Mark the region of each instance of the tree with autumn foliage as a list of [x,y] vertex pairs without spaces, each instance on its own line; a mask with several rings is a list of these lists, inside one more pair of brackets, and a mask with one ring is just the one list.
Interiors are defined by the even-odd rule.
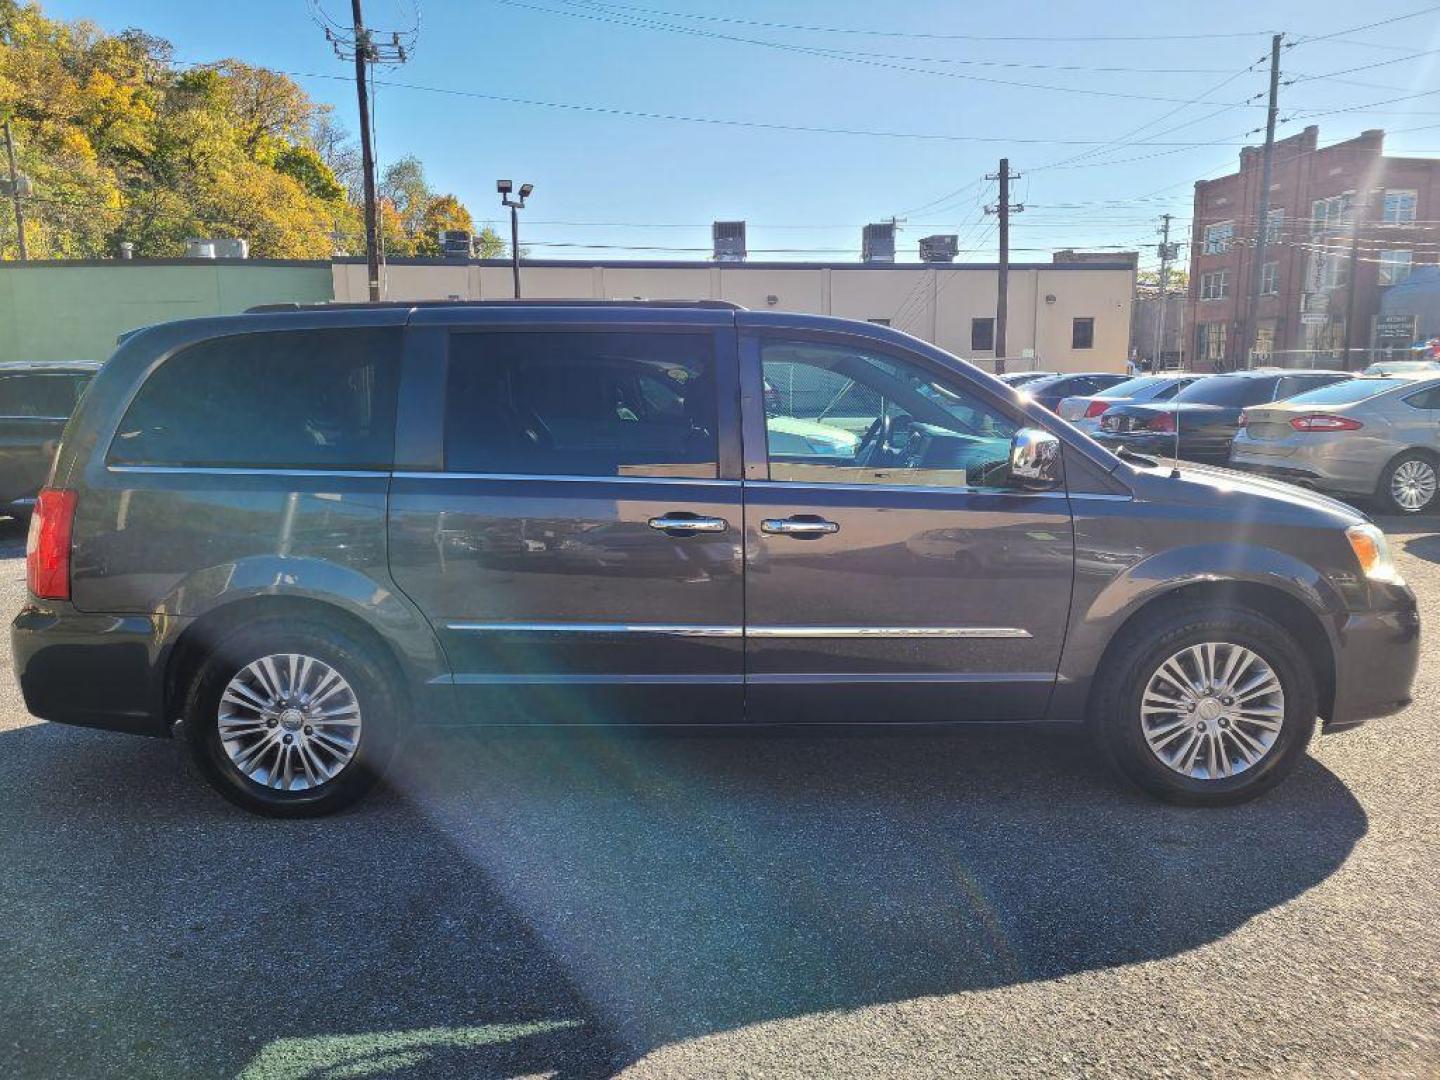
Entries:
[[[188,237],[247,238],[254,256],[284,258],[325,258],[337,251],[363,250],[363,222],[357,196],[359,165],[353,143],[325,107],[286,76],[236,60],[197,66],[176,66],[168,42],[132,29],[112,36],[89,23],[48,19],[34,0],[0,0],[0,112],[11,121],[21,171],[32,179],[34,193],[27,201],[27,242],[33,259],[114,257],[122,240],[132,242],[139,257],[182,256]],[[419,182],[403,202],[382,210],[388,250],[397,253],[438,253],[435,228],[473,228],[469,214],[454,196],[430,193],[418,162],[408,159]],[[13,219],[0,214],[0,258],[15,258],[18,252]]]

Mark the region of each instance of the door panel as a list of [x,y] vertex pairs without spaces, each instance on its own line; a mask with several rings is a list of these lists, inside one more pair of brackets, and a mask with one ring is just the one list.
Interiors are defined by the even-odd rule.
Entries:
[[[1062,492],[1028,494],[1010,489],[994,465],[1023,419],[958,373],[869,344],[768,336],[742,339],[742,379],[771,386],[823,386],[828,394],[771,397],[764,423],[747,418],[746,431],[795,430],[800,421],[862,432],[858,453],[833,453],[829,469],[812,459],[792,460],[782,451],[757,462],[747,438],[746,476],[772,478],[747,480],[745,514],[747,711],[756,720],[924,722],[1039,718],[1049,700],[1063,640],[1073,574],[1073,538],[1068,501]],[[797,535],[782,530],[788,521],[813,527]],[[837,374],[855,384],[844,387],[826,381]],[[815,368],[800,376],[780,364]],[[747,410],[762,395],[745,394]],[[818,414],[808,400],[826,402]]]
[[[402,417],[400,443],[412,449],[423,433],[443,430],[443,451],[434,468],[397,471],[390,495],[391,574],[429,619],[449,656],[459,716],[477,723],[661,723],[741,720],[743,713],[743,512],[739,477],[720,478],[721,444],[738,441],[737,424],[733,334],[698,332],[694,325],[667,332],[604,327],[569,329],[551,324],[541,327],[457,328],[427,332],[442,356],[429,364],[443,374],[448,401],[413,394],[421,407]],[[424,414],[431,400],[443,419]],[[415,371],[427,370],[423,347]]]

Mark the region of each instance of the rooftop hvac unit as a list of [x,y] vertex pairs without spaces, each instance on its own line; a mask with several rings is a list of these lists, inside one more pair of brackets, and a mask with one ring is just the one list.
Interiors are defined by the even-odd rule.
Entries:
[[893,263],[895,259],[895,222],[864,225],[862,236],[862,259],[866,262],[878,262]]
[[713,257],[716,262],[743,262],[747,255],[746,232],[746,223],[742,221],[716,221],[712,223]]
[[921,260],[925,262],[952,262],[958,256],[958,235],[954,234],[947,235],[934,235],[921,238],[919,242],[919,252]]
[[472,240],[470,232],[463,230],[439,230],[437,236],[443,255],[447,257],[458,257],[469,258],[472,252]]
[[243,239],[189,238],[186,242],[186,257],[193,259],[248,259],[248,241]]

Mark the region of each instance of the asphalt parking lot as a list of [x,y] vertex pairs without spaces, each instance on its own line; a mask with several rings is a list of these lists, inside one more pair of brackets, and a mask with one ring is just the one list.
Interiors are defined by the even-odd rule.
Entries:
[[[709,1076],[1440,1076],[1440,662],[1424,662],[1414,705],[1402,715],[1313,743],[1311,758],[1281,790],[1243,807],[1204,812],[1162,806],[1116,786],[1076,737],[1046,732],[618,734],[582,731],[436,740],[413,753],[392,784],[346,815],[309,823],[253,819],[209,793],[173,744],[41,724],[26,716],[6,658],[0,673],[0,1075],[272,1078]],[[1440,521],[1385,522],[1430,629],[1440,626]],[[17,610],[24,591],[21,531],[0,521],[0,610]]]

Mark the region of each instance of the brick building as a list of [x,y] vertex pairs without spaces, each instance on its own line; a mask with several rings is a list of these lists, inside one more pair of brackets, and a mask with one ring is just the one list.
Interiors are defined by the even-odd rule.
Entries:
[[1262,173],[1262,149],[1243,148],[1238,173],[1196,184],[1186,322],[1190,365],[1199,371],[1242,366],[1248,301],[1254,275],[1260,274],[1261,292],[1254,362],[1296,366],[1363,366],[1373,352],[1402,346],[1394,320],[1378,321],[1382,290],[1407,278],[1412,266],[1436,262],[1440,246],[1440,160],[1384,156],[1384,131],[1370,130],[1349,141],[1319,149],[1317,126],[1275,143],[1266,247],[1261,267],[1255,261],[1256,220]]

